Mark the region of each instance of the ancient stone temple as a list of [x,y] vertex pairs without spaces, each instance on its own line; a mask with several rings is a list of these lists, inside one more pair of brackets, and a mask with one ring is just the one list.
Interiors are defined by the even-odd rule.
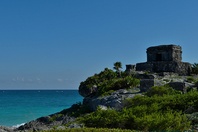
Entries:
[[184,62],[182,62],[182,50],[181,46],[173,45],[162,45],[158,46],[150,47],[147,49],[147,62],[141,63],[137,63],[136,66],[136,71],[141,71],[158,72],[156,73],[163,72],[170,72],[177,73],[180,75],[189,75],[191,70],[191,66],[190,63]]

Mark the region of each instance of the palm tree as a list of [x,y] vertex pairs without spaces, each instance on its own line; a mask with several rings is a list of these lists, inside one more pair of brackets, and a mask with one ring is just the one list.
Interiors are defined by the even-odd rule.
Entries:
[[115,62],[114,65],[114,67],[113,67],[119,75],[120,78],[121,76],[121,70],[120,70],[122,67],[122,63],[120,62]]

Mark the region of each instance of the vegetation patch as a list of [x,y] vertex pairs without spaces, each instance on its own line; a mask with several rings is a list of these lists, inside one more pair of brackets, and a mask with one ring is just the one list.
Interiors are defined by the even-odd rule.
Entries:
[[136,131],[129,130],[119,129],[115,129],[101,128],[70,128],[72,129],[60,130],[56,130],[42,131],[45,132],[134,132]]
[[187,78],[187,82],[192,83],[193,83],[197,80],[191,76],[190,76],[188,77]]
[[190,123],[185,115],[180,112],[175,111],[171,110],[159,110],[162,108],[156,103],[149,106],[144,105],[123,109],[122,111],[108,110],[102,110],[98,109],[98,110],[90,114],[80,118],[80,122],[84,123],[86,127],[107,128],[112,128],[127,129],[143,131],[162,131],[167,130],[171,131],[176,130],[186,130],[190,128]]
[[[83,83],[82,81],[79,87],[79,90],[90,91],[90,93],[95,94],[98,96],[104,95],[103,96],[108,94],[107,92],[111,91],[111,92],[115,90],[122,89],[127,89],[136,87],[140,84],[140,80],[130,75],[128,75],[120,70],[122,64],[120,62],[116,62],[115,64],[114,62],[114,69],[117,71],[114,71],[110,69],[106,68],[98,74],[92,75],[94,76],[88,77]],[[97,89],[98,90],[94,89],[93,91],[93,87],[96,87]]]
[[180,92],[176,90],[175,90],[167,85],[163,86],[155,86],[148,90],[145,94],[145,95],[150,96],[150,97],[155,95],[159,96],[168,95],[179,94]]

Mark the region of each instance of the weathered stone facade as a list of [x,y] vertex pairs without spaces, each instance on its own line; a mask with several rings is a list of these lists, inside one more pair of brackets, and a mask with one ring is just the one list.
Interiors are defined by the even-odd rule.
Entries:
[[141,63],[137,63],[136,66],[136,71],[147,71],[160,73],[161,72],[170,72],[177,73],[180,75],[189,75],[191,71],[191,67],[190,63],[184,62],[182,62],[182,50],[181,46],[171,45],[161,45],[159,46],[149,47],[147,50],[147,62]]
[[171,45],[162,45],[158,46],[150,47],[147,49],[147,62],[152,62],[167,61],[172,61],[181,62],[182,60],[182,51],[181,46]]

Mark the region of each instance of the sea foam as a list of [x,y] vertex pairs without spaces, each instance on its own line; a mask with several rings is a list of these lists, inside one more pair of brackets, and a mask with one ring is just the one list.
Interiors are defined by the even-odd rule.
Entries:
[[20,124],[18,124],[11,127],[13,128],[17,128],[25,124],[26,123],[22,123]]

